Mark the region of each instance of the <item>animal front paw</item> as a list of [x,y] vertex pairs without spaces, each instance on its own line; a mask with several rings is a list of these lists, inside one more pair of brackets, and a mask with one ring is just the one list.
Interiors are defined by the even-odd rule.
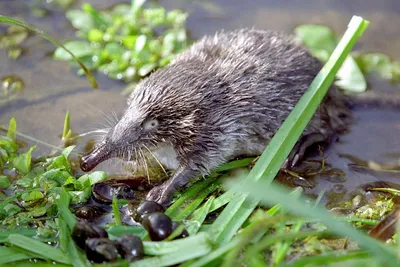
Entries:
[[165,207],[169,206],[172,204],[171,197],[172,193],[171,195],[170,189],[168,185],[168,181],[158,186],[153,187],[149,192],[146,197],[146,200],[157,202]]

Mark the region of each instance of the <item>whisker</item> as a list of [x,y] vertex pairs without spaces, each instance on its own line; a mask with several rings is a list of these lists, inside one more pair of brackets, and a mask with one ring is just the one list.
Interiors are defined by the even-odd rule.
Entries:
[[143,160],[147,176],[148,180],[149,184],[150,183],[150,179],[148,167],[145,156],[144,156],[143,152],[139,146],[139,155],[140,153],[143,158]]
[[102,129],[101,129],[90,131],[76,135],[76,137],[83,137],[87,135],[97,133],[104,134],[109,133],[107,132],[111,129],[109,128],[104,128]]
[[119,120],[119,119],[117,114],[115,110],[116,109],[111,109],[111,113],[113,120],[115,126],[118,122]]
[[140,164],[139,161],[137,154],[137,151],[135,146],[134,150],[135,156],[135,163],[136,161],[135,168],[135,173],[139,172],[138,171],[138,164]]
[[166,176],[168,176],[168,175],[165,169],[158,159],[151,151],[146,145],[143,145],[144,148],[147,149],[147,150],[150,154],[156,161],[162,169]]

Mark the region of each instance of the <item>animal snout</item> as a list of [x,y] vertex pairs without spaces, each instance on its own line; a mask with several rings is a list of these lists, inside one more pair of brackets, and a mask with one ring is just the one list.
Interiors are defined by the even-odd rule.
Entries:
[[80,163],[80,167],[82,171],[86,172],[90,171],[96,167],[97,165],[106,160],[109,158],[111,153],[108,151],[106,146],[104,145],[100,145],[87,154],[82,157]]

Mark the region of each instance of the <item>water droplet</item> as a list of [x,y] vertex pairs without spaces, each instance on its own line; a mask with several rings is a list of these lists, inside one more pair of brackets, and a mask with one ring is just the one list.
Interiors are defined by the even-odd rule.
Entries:
[[8,75],[10,76],[6,76],[1,79],[1,85],[2,90],[1,91],[0,98],[9,98],[19,93],[25,86],[23,81],[19,76],[15,75]]

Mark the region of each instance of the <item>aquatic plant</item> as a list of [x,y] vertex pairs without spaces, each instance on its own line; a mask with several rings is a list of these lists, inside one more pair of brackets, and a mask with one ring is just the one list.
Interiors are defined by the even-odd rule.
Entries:
[[[76,30],[76,34],[79,39],[70,41],[63,44],[71,51],[91,70],[99,70],[113,79],[123,80],[127,82],[135,82],[147,75],[154,70],[167,64],[181,51],[187,47],[189,43],[185,27],[187,14],[179,10],[168,11],[161,7],[143,7],[145,1],[132,1],[131,5],[119,4],[108,10],[99,11],[89,4],[84,4],[81,10],[68,10],[66,16]],[[71,61],[72,57],[61,48],[57,48],[54,54],[54,59]],[[79,73],[84,74],[80,69]]]

